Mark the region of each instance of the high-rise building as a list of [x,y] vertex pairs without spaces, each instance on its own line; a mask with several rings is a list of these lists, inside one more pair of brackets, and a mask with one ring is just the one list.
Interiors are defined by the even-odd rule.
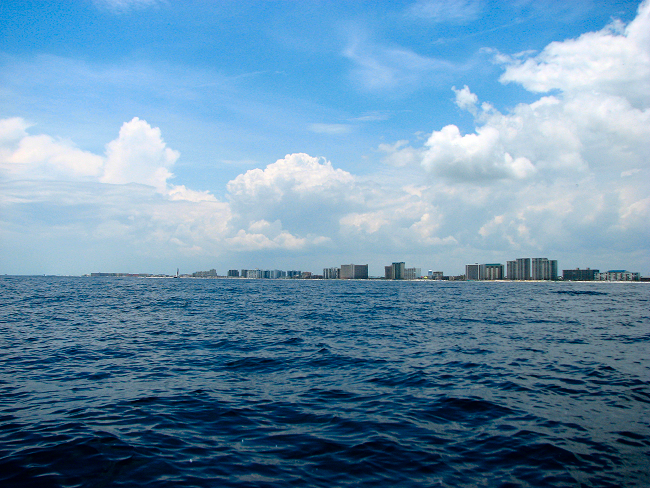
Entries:
[[515,280],[517,279],[516,274],[517,276],[517,262],[515,261],[507,261],[507,277],[505,277],[509,280]]
[[368,264],[362,265],[348,264],[350,265],[341,265],[340,270],[340,279],[368,279]]
[[518,258],[516,261],[516,271],[515,275],[517,280],[530,280],[531,276],[531,258]]
[[239,277],[240,275],[239,271],[235,269],[236,270],[228,270],[227,275],[229,277]]
[[421,272],[421,268],[405,268],[404,273],[404,279],[409,280],[413,280],[421,278],[422,274]]
[[465,274],[466,280],[471,281],[476,281],[482,279],[480,274],[481,268],[479,264],[467,264],[465,268]]
[[389,279],[400,280],[406,279],[405,276],[405,262],[395,262],[389,266],[385,266],[385,279]]
[[323,278],[326,279],[338,279],[340,276],[340,269],[335,267],[330,267],[332,268],[324,268],[323,271]]
[[504,279],[504,266],[499,263],[493,263],[491,264],[483,264],[479,270],[479,274],[483,280],[500,280]]
[[550,260],[546,258],[533,258],[532,261],[531,272],[531,276],[533,280],[557,280],[557,260]]
[[390,266],[385,266],[385,279],[390,280],[394,279],[394,270],[392,265],[388,265]]

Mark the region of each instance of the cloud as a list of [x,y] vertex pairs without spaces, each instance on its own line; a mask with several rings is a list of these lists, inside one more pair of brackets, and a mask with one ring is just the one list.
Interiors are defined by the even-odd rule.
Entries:
[[388,113],[372,112],[373,113],[368,113],[364,115],[350,119],[351,121],[360,122],[372,122],[388,120],[390,116]]
[[263,169],[254,169],[238,176],[227,184],[228,197],[239,226],[243,227],[252,221],[268,220],[272,221],[279,220],[285,229],[294,234],[320,236],[327,236],[337,232],[336,222],[339,214],[350,206],[358,205],[359,194],[353,175],[341,169],[334,168],[331,162],[302,153],[288,155],[267,166]]
[[[355,255],[380,257],[376,260],[413,259],[412,265],[438,264],[446,270],[467,259],[503,261],[521,255],[575,256],[579,254],[625,258],[637,253],[637,262],[648,263],[650,204],[650,95],[642,74],[650,48],[644,36],[649,31],[648,4],[644,2],[635,21],[548,46],[541,53],[503,56],[504,83],[517,83],[538,96],[538,100],[499,110],[466,87],[452,88],[458,108],[474,115],[474,128],[467,131],[452,123],[434,127],[423,142],[396,141],[378,145],[388,164],[373,174],[354,174],[321,157],[296,153],[242,173],[228,181],[225,201],[219,201],[213,194],[170,183],[179,153],[168,147],[159,129],[137,118],[123,124],[116,139],[108,143],[104,155],[94,154],[58,138],[38,133],[23,119],[0,120],[0,238],[18,248],[33,241],[42,243],[35,255],[45,255],[53,242],[64,242],[76,256],[89,249],[121,254],[125,248],[138,257],[203,256],[212,261],[239,253],[254,253],[262,264],[280,255],[311,261]],[[358,82],[375,91],[422,86],[428,75],[436,75],[436,61],[362,41],[349,47]],[[634,71],[618,65],[619,58],[635,63]],[[319,127],[335,132],[345,123]],[[610,61],[614,74],[601,67]]]
[[646,0],[639,5],[637,17],[624,28],[618,21],[600,31],[587,33],[575,39],[551,43],[535,56],[524,55],[523,57],[507,56],[499,58],[506,68],[500,79],[503,83],[518,83],[531,92],[541,93],[556,90],[569,94],[584,93],[589,91],[611,96],[624,97],[635,107],[647,107],[650,102],[650,2]]
[[[503,113],[487,102],[481,103],[468,86],[454,90],[456,106],[475,115],[475,129],[465,134],[453,123],[433,132],[421,147],[409,145],[407,141],[379,145],[379,150],[387,153],[385,161],[406,170],[424,169],[430,176],[429,185],[418,201],[424,219],[408,227],[415,241],[422,244],[451,235],[461,246],[474,248],[476,253],[508,249],[519,252],[540,253],[551,248],[560,253],[581,248],[585,252],[647,251],[650,180],[644,177],[650,169],[650,89],[646,63],[650,56],[650,3],[644,2],[639,8],[639,16],[627,26],[615,26],[549,46],[537,56],[528,53],[504,58],[503,83],[518,83],[535,93],[553,90],[553,95],[544,96],[531,103],[522,103]],[[396,227],[395,210],[379,210],[353,213],[345,217],[341,223],[363,235],[372,236]],[[399,208],[414,208],[414,203],[403,199]]]
[[365,91],[374,91],[385,92],[397,90],[413,90],[422,86],[438,82],[456,69],[452,63],[434,58],[422,56],[409,49],[401,47],[388,47],[370,42],[363,33],[359,33],[352,37],[342,54],[353,63],[354,67],[351,72],[352,81],[361,89]]
[[93,0],[93,2],[98,8],[108,10],[114,13],[125,13],[134,10],[139,10],[160,5],[166,3],[165,0]]
[[89,152],[78,149],[71,142],[54,138],[47,135],[30,135],[25,131],[30,127],[22,118],[0,119],[0,171],[14,178],[34,178],[45,179],[93,177],[99,175],[103,164],[102,158]]
[[315,124],[310,124],[308,128],[312,132],[322,134],[338,135],[347,134],[351,132],[352,127],[347,124],[335,124],[313,123]]
[[461,135],[457,126],[449,125],[431,135],[425,144],[428,149],[424,152],[421,163],[426,170],[438,175],[454,180],[467,181],[476,181],[500,179],[526,179],[537,171],[530,160],[524,157],[514,157],[504,148],[499,130],[490,126],[478,128],[476,134]]
[[322,239],[311,239],[303,237],[298,237],[284,230],[279,220],[272,223],[265,220],[251,222],[248,230],[240,229],[235,236],[225,239],[228,245],[232,250],[241,251],[277,250],[279,249],[293,251],[304,249],[310,244],[314,244],[318,245],[322,243]]
[[386,163],[398,167],[403,167],[415,164],[422,160],[422,150],[408,146],[409,140],[400,140],[392,144],[381,144],[378,146],[378,150],[386,154],[383,160]]
[[288,155],[274,163],[268,165],[264,170],[258,169],[249,170],[228,183],[227,187],[230,194],[240,202],[251,202],[256,204],[260,200],[270,203],[280,200],[286,193],[291,193],[300,198],[308,198],[314,196],[323,197],[334,192],[339,193],[350,187],[354,182],[354,177],[349,173],[343,170],[334,168],[331,162],[302,153]]
[[147,122],[136,117],[129,122],[124,123],[119,132],[119,137],[107,144],[105,157],[77,148],[72,142],[54,138],[45,134],[31,135],[26,131],[30,126],[22,118],[0,119],[0,169],[5,177],[13,179],[39,179],[84,180],[115,184],[137,183],[152,186],[162,193],[170,191],[176,200],[187,194],[192,199],[200,198],[196,192],[192,193],[184,187],[168,187],[167,180],[173,176],[170,170],[181,154],[167,147],[161,136],[160,129],[151,127]]
[[466,110],[475,115],[477,111],[476,105],[478,101],[477,95],[472,93],[466,84],[462,89],[458,90],[454,87],[452,87],[452,91],[456,94],[456,100],[455,102],[458,107],[464,110]]
[[100,180],[104,183],[120,184],[134,182],[153,186],[160,191],[165,191],[167,184],[167,180],[173,176],[169,170],[180,156],[178,152],[168,148],[162,138],[160,128],[153,128],[145,121],[135,117],[129,122],[123,124],[119,132],[119,138],[106,145],[106,161],[103,175]]
[[480,1],[476,0],[419,0],[408,9],[408,13],[413,16],[429,20],[438,23],[457,23],[462,24],[475,20],[480,17],[481,9]]

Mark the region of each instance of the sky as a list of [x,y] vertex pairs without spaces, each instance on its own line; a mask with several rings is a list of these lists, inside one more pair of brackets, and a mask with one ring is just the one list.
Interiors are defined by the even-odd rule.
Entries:
[[66,0],[55,2],[9,0],[0,4],[0,274],[82,274],[94,272],[166,273],[238,269],[296,269],[313,272],[347,263],[368,264],[370,275],[383,275],[383,265],[402,260],[407,266],[461,275],[467,263],[501,263],[521,257],[557,258],[559,268],[626,269],[650,276],[650,1],[551,0],[282,1]]

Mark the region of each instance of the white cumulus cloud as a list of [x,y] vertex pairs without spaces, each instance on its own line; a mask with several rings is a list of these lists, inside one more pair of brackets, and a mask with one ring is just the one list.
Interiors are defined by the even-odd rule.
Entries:
[[41,179],[80,178],[98,176],[104,163],[102,157],[79,149],[71,142],[59,139],[46,135],[29,135],[26,130],[30,127],[22,118],[0,119],[0,169],[8,176],[14,178]]
[[119,138],[106,145],[106,161],[101,181],[105,183],[115,183],[120,184],[133,182],[153,186],[163,192],[167,186],[167,180],[173,176],[169,170],[179,157],[180,153],[167,147],[161,136],[160,128],[153,128],[145,121],[135,117],[129,122],[124,123],[119,132]]
[[635,106],[647,106],[650,101],[650,2],[646,0],[640,4],[637,17],[624,28],[617,22],[600,31],[587,33],[577,38],[549,44],[542,52],[534,56],[521,59],[516,57],[502,58],[506,64],[506,69],[501,78],[502,82],[516,82],[533,92],[546,92],[555,89],[568,93],[591,91],[623,97]]

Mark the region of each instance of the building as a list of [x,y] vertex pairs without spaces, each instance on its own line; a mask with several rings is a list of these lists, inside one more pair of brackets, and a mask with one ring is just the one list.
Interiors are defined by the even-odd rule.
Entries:
[[546,258],[533,258],[531,266],[531,278],[534,280],[557,280],[557,260],[550,260]]
[[404,279],[409,280],[413,280],[418,279],[422,277],[421,268],[417,268],[413,267],[415,268],[406,268],[404,271]]
[[531,258],[518,258],[516,261],[516,273],[515,271],[516,280],[531,280]]
[[[200,277],[204,278],[213,277],[218,277],[217,273],[215,269],[212,269],[208,271],[199,271],[193,272],[191,276],[194,277]],[[178,276],[178,269],[177,272],[176,276]]]
[[435,280],[443,280],[444,275],[443,271],[433,271],[430,277]]
[[499,263],[493,263],[491,264],[484,264],[480,266],[479,274],[483,280],[504,280],[504,266]]
[[240,275],[239,271],[235,269],[236,270],[228,270],[227,275],[227,277],[239,277]]
[[385,266],[385,279],[401,280],[405,279],[405,262],[395,262],[389,266]]
[[326,279],[339,279],[340,277],[340,268],[333,267],[331,268],[324,268],[323,271],[323,278]]
[[263,273],[261,270],[257,269],[252,270],[242,269],[241,272],[241,276],[242,278],[255,279],[259,279],[263,278]]
[[340,270],[340,279],[368,279],[368,264],[362,265],[348,264],[350,265],[341,265]]
[[624,270],[609,270],[609,271],[595,274],[595,280],[600,281],[640,281],[640,273],[636,272],[631,272]]
[[507,275],[506,279],[511,280],[531,280],[531,258],[519,258],[514,261],[507,261],[506,267],[507,271]]
[[599,274],[599,270],[587,268],[588,269],[581,269],[577,268],[573,270],[563,270],[562,274],[563,280],[568,281],[593,281],[596,279],[596,275]]
[[481,274],[481,266],[478,264],[467,264],[465,268],[465,274],[466,280],[471,281],[476,281],[482,279]]

